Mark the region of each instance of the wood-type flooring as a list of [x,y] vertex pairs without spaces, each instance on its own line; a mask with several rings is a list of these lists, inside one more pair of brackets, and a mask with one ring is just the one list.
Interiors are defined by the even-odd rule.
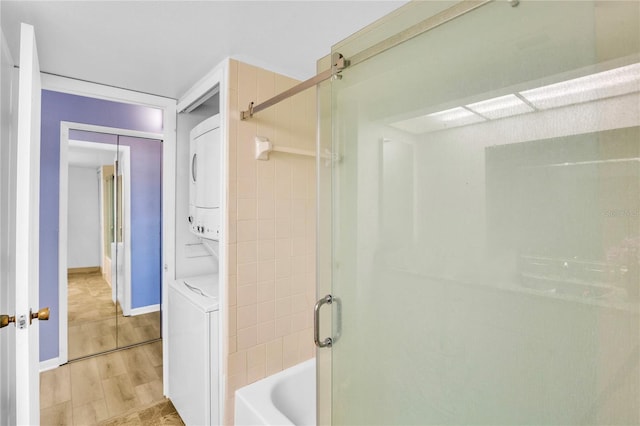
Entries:
[[[156,340],[150,343],[78,360],[40,374],[40,401],[41,425],[183,425],[182,421],[170,401],[163,396],[162,374],[162,341]],[[73,360],[160,338],[160,313],[156,312],[128,317],[123,316],[119,305],[113,302],[111,288],[98,271],[86,273],[73,273],[68,275],[68,341],[69,359]]]
[[151,343],[73,362],[40,374],[41,425],[95,425],[100,424],[112,426],[121,425],[183,425],[182,421],[170,401],[163,397],[162,376],[162,345],[161,340]]
[[111,288],[103,278],[100,272],[74,273],[68,275],[68,359],[72,360],[112,350],[118,347],[124,347],[160,338],[160,315],[158,311],[140,315],[123,317],[120,305],[113,302]]

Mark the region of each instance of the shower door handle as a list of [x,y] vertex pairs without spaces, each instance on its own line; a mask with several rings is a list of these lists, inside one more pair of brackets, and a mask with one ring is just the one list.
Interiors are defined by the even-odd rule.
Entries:
[[318,300],[315,305],[314,310],[314,341],[316,346],[320,348],[331,347],[333,342],[331,337],[327,337],[322,341],[320,341],[319,332],[320,325],[319,324],[320,320],[319,316],[320,312],[320,308],[325,304],[332,304],[333,300],[333,296],[329,294]]

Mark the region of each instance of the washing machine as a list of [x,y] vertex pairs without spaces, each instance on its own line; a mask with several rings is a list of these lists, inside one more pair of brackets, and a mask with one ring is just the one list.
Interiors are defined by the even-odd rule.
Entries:
[[219,362],[220,358],[219,343],[219,308],[218,275],[207,275],[195,277],[179,279],[169,285],[168,305],[169,321],[168,327],[169,397],[186,425],[219,425]]

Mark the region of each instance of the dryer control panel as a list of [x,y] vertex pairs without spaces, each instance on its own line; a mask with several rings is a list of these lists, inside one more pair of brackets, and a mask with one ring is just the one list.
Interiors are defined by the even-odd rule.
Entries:
[[220,208],[215,208],[211,209],[197,208],[188,217],[191,232],[201,237],[218,241],[220,237]]

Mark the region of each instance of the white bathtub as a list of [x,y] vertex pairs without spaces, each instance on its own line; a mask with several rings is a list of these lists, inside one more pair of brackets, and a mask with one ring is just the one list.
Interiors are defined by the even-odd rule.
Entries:
[[237,390],[235,396],[235,424],[239,426],[260,425],[283,425],[316,426],[316,376],[315,359],[311,359]]

